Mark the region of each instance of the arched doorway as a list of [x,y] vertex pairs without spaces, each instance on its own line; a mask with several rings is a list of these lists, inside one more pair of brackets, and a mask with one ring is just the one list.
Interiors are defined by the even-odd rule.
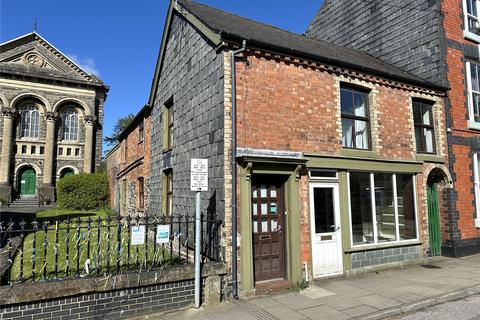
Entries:
[[60,176],[60,178],[69,177],[67,176],[72,176],[76,173],[75,172],[72,168],[65,168],[61,171]]
[[428,214],[429,240],[429,256],[437,256],[441,255],[441,247],[442,243],[441,226],[440,212],[439,199],[439,189],[444,186],[446,181],[448,180],[446,175],[440,168],[434,168],[430,173],[427,180],[427,192]]
[[19,187],[20,195],[23,196],[32,196],[36,194],[36,170],[31,167],[27,167],[23,169],[22,169],[19,174]]

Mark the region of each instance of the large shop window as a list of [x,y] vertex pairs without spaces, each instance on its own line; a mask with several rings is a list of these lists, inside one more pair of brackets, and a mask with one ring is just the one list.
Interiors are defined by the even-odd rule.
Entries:
[[417,238],[414,178],[413,174],[372,173],[364,172],[350,172],[349,178],[350,186],[350,200],[352,231],[352,241],[354,245],[370,244],[392,242],[415,239]]
[[468,97],[469,119],[470,126],[476,129],[480,129],[480,65],[472,62],[466,62],[467,77]]
[[434,124],[433,111],[433,105],[431,102],[420,100],[413,100],[413,109],[415,132],[417,153],[436,153],[435,136]]
[[368,106],[368,93],[364,91],[347,87],[342,87],[340,100],[341,100],[342,134],[342,146],[345,148],[358,149],[362,149],[366,150],[370,149],[370,128]]

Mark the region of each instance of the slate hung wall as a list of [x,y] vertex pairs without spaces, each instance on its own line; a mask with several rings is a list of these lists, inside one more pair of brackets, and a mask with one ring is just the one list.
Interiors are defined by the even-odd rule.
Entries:
[[[165,174],[172,171],[173,183],[173,202],[172,215],[192,215],[195,211],[195,193],[190,190],[190,158],[209,158],[209,192],[202,193],[202,211],[219,218],[223,217],[224,210],[223,107],[223,68],[221,56],[218,56],[212,44],[181,16],[175,12],[168,34],[167,43],[160,76],[152,110],[151,174],[150,189],[151,187],[150,211],[159,214],[165,214],[163,182]],[[173,146],[170,151],[163,148],[163,116],[165,104],[170,101],[173,115]]]

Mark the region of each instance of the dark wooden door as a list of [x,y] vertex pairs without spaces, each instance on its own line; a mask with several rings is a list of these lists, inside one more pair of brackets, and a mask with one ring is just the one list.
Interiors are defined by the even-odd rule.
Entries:
[[285,237],[284,198],[284,187],[282,181],[277,178],[269,176],[256,176],[252,181],[252,202],[253,246],[255,282],[285,277],[285,248],[284,241]]

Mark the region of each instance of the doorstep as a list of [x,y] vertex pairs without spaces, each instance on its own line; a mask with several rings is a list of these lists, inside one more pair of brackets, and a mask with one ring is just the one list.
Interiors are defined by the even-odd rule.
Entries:
[[271,280],[263,281],[255,283],[255,296],[260,296],[264,295],[280,293],[285,292],[290,288],[292,287],[292,286],[291,282],[285,279],[273,279]]

